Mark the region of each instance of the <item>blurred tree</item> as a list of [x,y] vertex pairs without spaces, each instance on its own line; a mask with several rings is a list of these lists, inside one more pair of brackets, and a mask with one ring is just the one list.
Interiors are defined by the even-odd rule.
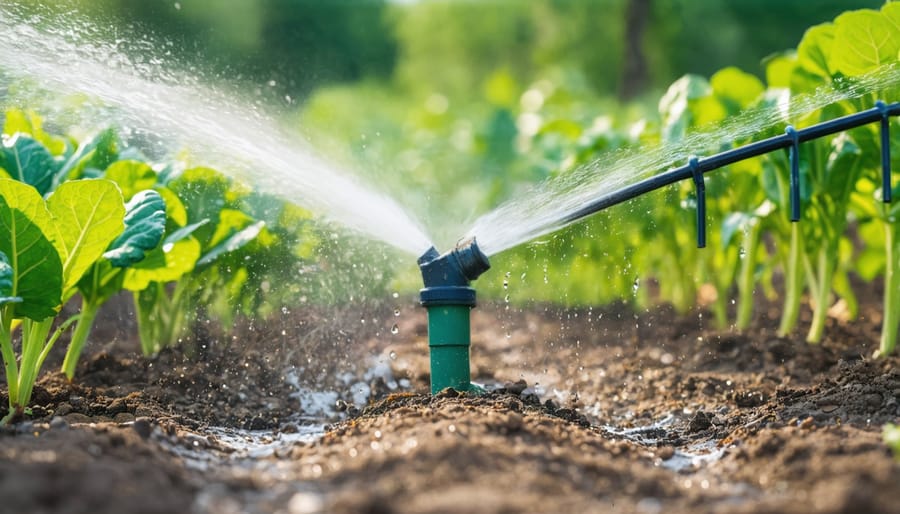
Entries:
[[643,45],[644,34],[648,24],[652,8],[651,0],[629,0],[625,18],[625,54],[623,60],[623,71],[620,79],[618,97],[627,101],[643,91],[647,86],[649,75],[647,60],[644,54]]

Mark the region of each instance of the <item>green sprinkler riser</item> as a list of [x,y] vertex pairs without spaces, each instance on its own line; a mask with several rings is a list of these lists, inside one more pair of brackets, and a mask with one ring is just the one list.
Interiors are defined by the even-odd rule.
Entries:
[[427,307],[431,373],[431,393],[435,394],[444,389],[450,387],[459,391],[467,391],[471,389],[470,378],[470,305],[439,305]]
[[454,249],[441,256],[433,246],[418,259],[425,287],[420,291],[420,303],[427,309],[431,373],[431,392],[435,394],[448,387],[458,391],[477,392],[482,390],[470,383],[470,312],[476,303],[476,293],[468,284],[490,268],[487,257],[481,252],[473,238],[459,243]]

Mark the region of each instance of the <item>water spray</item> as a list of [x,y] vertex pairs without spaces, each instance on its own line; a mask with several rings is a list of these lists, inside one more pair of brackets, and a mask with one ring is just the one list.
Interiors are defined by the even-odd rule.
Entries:
[[455,248],[441,255],[433,246],[417,260],[425,286],[420,292],[420,302],[427,310],[431,373],[431,390],[433,394],[449,387],[459,391],[479,391],[470,381],[470,311],[476,304],[476,292],[469,284],[490,268],[488,258],[479,248],[474,238],[460,241]]

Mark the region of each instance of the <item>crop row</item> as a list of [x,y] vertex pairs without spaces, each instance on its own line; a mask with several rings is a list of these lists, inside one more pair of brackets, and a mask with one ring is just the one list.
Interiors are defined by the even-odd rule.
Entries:
[[[880,353],[887,354],[895,350],[900,314],[900,203],[882,203],[879,124],[873,124],[800,145],[801,221],[791,222],[789,188],[790,164],[787,150],[735,164],[706,176],[707,210],[711,225],[708,249],[695,248],[694,185],[688,181],[613,209],[547,239],[545,246],[517,248],[494,259],[496,268],[527,269],[536,257],[544,259],[541,272],[522,274],[521,287],[510,288],[513,299],[533,298],[550,276],[555,291],[564,290],[568,302],[597,304],[628,298],[639,306],[662,301],[685,313],[700,304],[709,305],[719,326],[746,329],[752,320],[755,295],[763,291],[772,301],[782,300],[779,334],[786,335],[797,329],[801,305],[807,301],[813,312],[806,339],[811,343],[821,342],[829,313],[854,318],[859,308],[851,276],[870,282],[879,278],[884,281],[883,327]],[[888,3],[880,11],[854,10],[808,30],[796,49],[771,56],[765,61],[765,82],[736,68],[725,68],[709,78],[688,74],[671,85],[658,104],[658,119],[616,129],[614,123],[581,125],[540,112],[545,121],[529,142],[534,161],[556,160],[565,174],[592,160],[598,151],[631,150],[647,145],[677,145],[698,134],[708,134],[716,146],[702,149],[714,153],[783,133],[788,125],[800,128],[872,107],[878,100],[897,101],[900,88],[895,78],[900,44],[900,4]],[[760,131],[733,130],[733,137],[723,143],[718,138],[733,120],[753,120],[753,113],[771,117]],[[793,116],[786,107],[820,95],[837,93],[842,100]],[[900,147],[896,121],[891,122],[892,169],[900,166]],[[865,94],[846,94],[873,76],[888,77]],[[893,197],[897,199],[900,187],[894,179]]]

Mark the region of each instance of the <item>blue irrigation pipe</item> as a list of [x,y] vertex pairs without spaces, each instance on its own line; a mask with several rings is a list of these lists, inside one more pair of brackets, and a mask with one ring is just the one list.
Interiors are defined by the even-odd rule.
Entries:
[[799,144],[878,121],[881,127],[882,179],[883,202],[891,202],[891,182],[889,117],[900,115],[900,102],[889,104],[879,101],[873,108],[830,120],[798,130],[789,126],[784,134],[759,141],[703,158],[692,157],[687,164],[612,192],[586,204],[562,219],[563,223],[570,223],[622,202],[689,178],[693,178],[698,194],[698,247],[705,246],[705,190],[702,174],[748,159],[786,148],[791,148],[791,219],[796,222],[800,218],[799,185]]

